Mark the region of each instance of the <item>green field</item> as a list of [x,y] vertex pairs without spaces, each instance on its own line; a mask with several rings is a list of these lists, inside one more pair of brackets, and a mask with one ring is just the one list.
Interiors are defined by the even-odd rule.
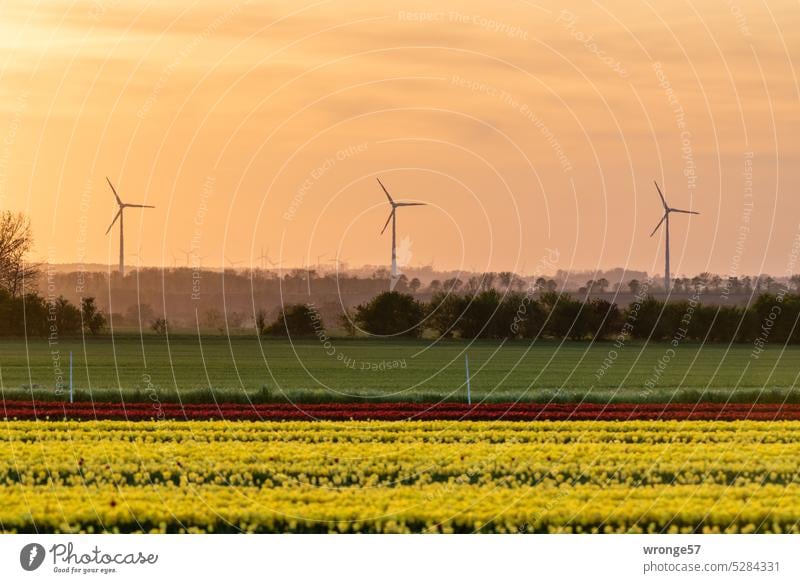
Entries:
[[800,392],[794,389],[800,369],[800,347],[769,346],[756,356],[751,345],[681,345],[672,353],[668,344],[629,343],[619,349],[611,343],[553,342],[528,343],[396,341],[332,339],[327,347],[316,339],[294,342],[239,336],[170,337],[129,335],[61,341],[52,347],[44,340],[0,339],[0,378],[4,398],[65,399],[69,351],[74,354],[74,383],[76,399],[117,400],[157,399],[164,401],[260,401],[289,399],[303,401],[372,399],[381,400],[465,400],[464,350],[469,352],[473,400],[604,401],[668,401],[727,400],[800,401]]

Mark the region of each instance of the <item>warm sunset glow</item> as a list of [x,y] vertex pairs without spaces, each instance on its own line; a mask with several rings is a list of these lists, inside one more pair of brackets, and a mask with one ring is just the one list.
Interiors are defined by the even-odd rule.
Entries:
[[386,201],[375,180],[379,176],[398,198],[429,204],[398,216],[398,234],[412,265],[536,273],[554,249],[559,269],[627,268],[663,272],[663,239],[649,236],[662,208],[652,183],[658,179],[673,205],[701,212],[672,224],[672,270],[679,275],[709,271],[725,274],[800,272],[795,241],[800,223],[797,60],[800,56],[798,5],[788,2],[501,2],[392,3],[252,1],[141,4],[127,0],[32,3],[4,0],[0,10],[0,208],[25,211],[33,220],[37,260],[116,264],[118,237],[104,234],[117,208],[104,178],[108,175],[127,201],[157,206],[154,211],[126,213],[126,252],[129,264],[168,265],[192,247],[208,266],[234,261],[255,265],[262,248],[289,266],[340,258],[352,265],[388,263],[390,239],[378,236],[387,214]]

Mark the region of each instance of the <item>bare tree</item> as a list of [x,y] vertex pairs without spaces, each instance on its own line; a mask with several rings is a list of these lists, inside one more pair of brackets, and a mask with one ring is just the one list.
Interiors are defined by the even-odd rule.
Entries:
[[28,286],[34,284],[39,274],[40,270],[38,265],[26,263],[25,257],[31,250],[33,246],[33,237],[29,219],[22,214],[5,211],[0,214],[0,289],[4,289],[16,297],[22,293],[26,282]]
[[349,308],[344,307],[342,312],[339,316],[339,322],[340,324],[347,334],[347,335],[352,337],[356,336],[358,330],[356,325],[353,319],[353,316],[348,309]]
[[164,335],[167,333],[169,326],[168,322],[164,317],[159,317],[152,321],[150,326],[153,331],[158,335]]
[[479,285],[479,289],[484,291],[492,289],[497,278],[497,274],[494,272],[485,272],[481,277]]
[[257,313],[255,318],[256,328],[258,332],[259,336],[263,336],[266,330],[267,326],[267,315],[265,310],[261,309]]
[[448,292],[458,292],[464,283],[458,278],[451,278],[444,281],[443,286],[444,290]]

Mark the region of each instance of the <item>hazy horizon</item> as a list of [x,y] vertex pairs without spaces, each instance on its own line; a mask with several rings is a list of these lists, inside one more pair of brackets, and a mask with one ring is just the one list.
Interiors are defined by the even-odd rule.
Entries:
[[[336,275],[355,277],[370,277],[379,270],[384,269],[388,278],[388,268],[384,265],[345,265],[338,268],[332,265],[291,265],[279,267],[262,267],[258,264],[250,265],[188,265],[178,263],[174,265],[161,265],[133,264],[127,263],[126,268],[126,277],[139,270],[184,270],[216,272],[231,271],[241,274],[259,271],[266,274],[288,275],[298,271],[310,271],[322,276]],[[543,277],[547,279],[566,280],[574,287],[587,283],[581,278],[585,277],[594,279],[619,275],[611,283],[619,282],[625,284],[632,279],[650,279],[654,287],[662,286],[663,272],[651,272],[618,266],[605,269],[593,270],[574,269],[570,271],[562,271],[530,273],[513,273],[517,276],[526,279]],[[40,263],[41,277],[46,278],[48,271],[60,273],[117,273],[119,264],[113,263]],[[399,271],[399,275],[405,275],[409,279],[425,274],[431,274],[434,278],[459,273],[463,276],[478,276],[488,273],[500,274],[500,272],[471,271],[467,269],[448,268],[428,265],[405,265]],[[750,278],[752,284],[756,278],[770,277],[776,282],[788,282],[791,276],[783,274],[772,274],[764,272],[759,274],[749,273],[740,273],[737,279]],[[672,273],[672,278],[690,279],[703,274]],[[724,274],[705,272],[711,276],[719,276],[725,281]],[[428,279],[424,279],[422,283],[428,283]]]

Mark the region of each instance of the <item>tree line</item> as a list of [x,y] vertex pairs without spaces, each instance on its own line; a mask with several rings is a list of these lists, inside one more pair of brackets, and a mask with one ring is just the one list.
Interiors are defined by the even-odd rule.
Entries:
[[[412,295],[398,292],[383,292],[350,312],[342,314],[339,322],[331,323],[351,335],[362,333],[381,337],[420,337],[425,334],[440,338],[487,339],[525,339],[618,340],[627,338],[678,343],[685,341],[704,342],[751,342],[758,346],[768,343],[800,343],[800,295],[783,291],[762,294],[748,307],[703,304],[699,293],[687,300],[665,302],[644,293],[626,307],[598,298],[577,299],[566,293],[546,292],[538,295],[489,289],[473,295],[443,292],[436,293],[429,302],[420,301]],[[313,304],[287,305],[271,325],[263,321],[258,331],[263,335],[303,337],[317,334],[326,327]]]

